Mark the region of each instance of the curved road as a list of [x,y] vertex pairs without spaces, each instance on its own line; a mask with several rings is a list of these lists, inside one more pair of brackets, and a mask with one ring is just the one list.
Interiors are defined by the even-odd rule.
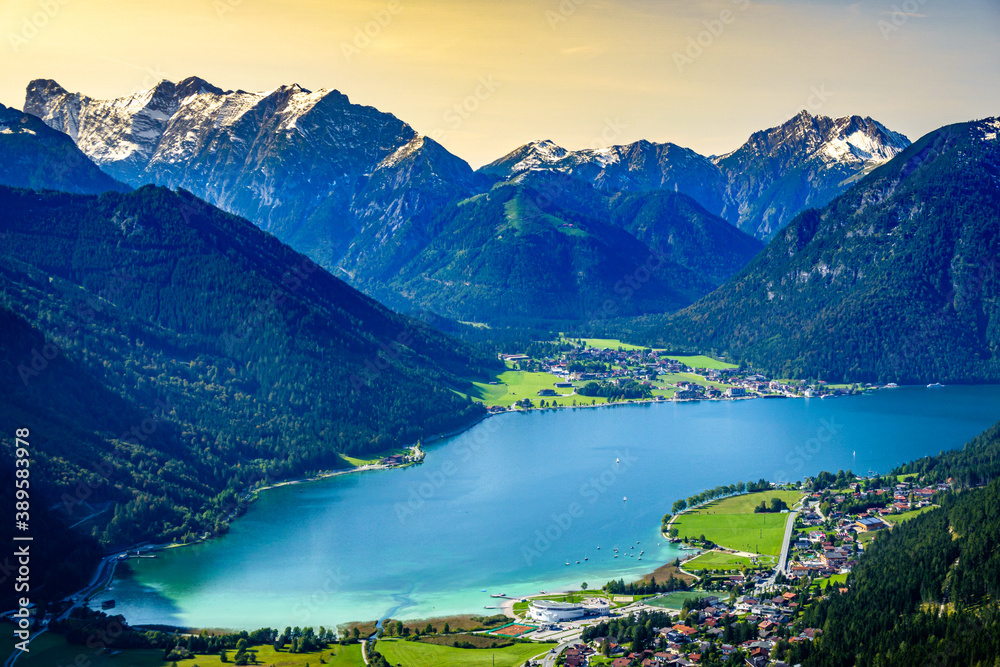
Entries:
[[558,656],[566,649],[580,641],[581,635],[577,634],[572,637],[565,640],[556,647],[553,652],[550,650],[542,661],[542,667],[554,667]]

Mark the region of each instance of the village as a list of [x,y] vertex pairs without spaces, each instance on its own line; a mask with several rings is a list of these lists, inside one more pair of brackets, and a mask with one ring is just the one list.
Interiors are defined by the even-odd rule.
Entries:
[[[803,493],[787,549],[788,559],[784,569],[750,568],[703,572],[679,611],[663,607],[662,601],[678,594],[665,593],[650,596],[610,597],[628,606],[590,620],[548,629],[566,631],[562,636],[546,633],[546,638],[565,641],[556,663],[574,667],[609,665],[613,667],[679,666],[727,664],[755,667],[785,667],[792,645],[815,640],[823,630],[808,625],[805,613],[811,603],[824,596],[845,594],[848,590],[847,576],[863,555],[865,547],[881,533],[934,507],[935,495],[949,490],[949,484],[920,485],[914,476],[859,478],[841,471],[836,475],[825,473],[797,485]],[[651,636],[643,640],[639,651],[622,636],[621,630],[646,625],[655,618]],[[619,636],[609,636],[601,630],[617,626]],[[675,563],[682,572],[685,561]]]
[[[862,385],[831,384],[819,379],[808,381],[773,379],[752,370],[700,355],[679,355],[621,344],[617,341],[600,341],[608,344],[598,348],[587,341],[563,351],[558,356],[534,357],[519,353],[499,355],[509,370],[489,385],[508,385],[510,391],[507,395],[488,392],[495,398],[502,396],[504,400],[485,401],[491,412],[524,409],[560,407],[582,407],[607,403],[641,401],[668,401],[729,400],[759,398],[831,398],[856,394],[879,388],[870,384]],[[524,390],[518,395],[517,388],[532,390],[528,396]]]

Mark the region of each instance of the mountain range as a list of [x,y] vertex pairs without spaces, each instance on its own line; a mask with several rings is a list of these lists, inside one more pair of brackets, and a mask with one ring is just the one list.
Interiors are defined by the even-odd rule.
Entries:
[[469,166],[398,119],[373,108],[352,104],[339,91],[308,91],[296,85],[283,86],[267,93],[225,91],[193,76],[178,83],[162,81],[152,89],[114,100],[99,100],[67,91],[52,80],[33,80],[27,88],[25,111],[42,119],[53,128],[68,134],[97,165],[113,176],[136,187],[149,183],[183,188],[229,212],[245,217],[326,267],[333,268],[360,227],[374,212],[389,225],[395,217],[418,218],[459,194],[467,194],[474,176]]
[[[707,157],[680,146],[647,142],[573,152],[546,141],[529,143],[478,171],[392,115],[352,103],[338,91],[311,92],[293,84],[263,94],[222,90],[194,76],[177,83],[163,81],[150,90],[108,101],[68,92],[52,80],[32,80],[26,91],[25,110],[67,135],[105,172],[135,188],[147,183],[183,188],[223,209],[246,218],[370,294],[400,310],[431,310],[455,319],[493,322],[532,319],[552,322],[589,321],[594,314],[632,314],[684,307],[712,290],[749,261],[763,245],[721,230],[719,220],[765,241],[804,207],[825,204],[861,176],[905,148],[909,140],[867,117],[832,119],[803,112],[779,127],[754,134],[744,146],[722,157]],[[612,240],[601,234],[554,234],[542,239],[523,229],[501,253],[510,267],[542,266],[559,257],[536,281],[499,272],[479,261],[458,269],[450,264],[468,252],[466,237],[455,226],[470,223],[460,210],[469,202],[508,200],[511,190],[526,187],[520,177],[540,171],[565,175],[591,187],[597,195],[575,186],[560,189],[561,208],[580,209],[587,202],[600,202],[587,216],[634,237],[637,223],[626,217],[630,211],[651,215],[670,192],[693,200],[671,208],[669,236]],[[593,304],[622,299],[614,286],[663,250],[648,244],[670,239],[668,281],[685,268],[699,273],[653,298],[647,294],[609,309],[595,309]],[[602,264],[600,275],[582,281],[574,279],[591,261]],[[535,296],[530,309],[518,305],[527,285]],[[496,214],[486,225],[495,232],[506,223]],[[571,205],[562,189],[581,194],[581,200]],[[687,244],[707,237],[720,245]],[[566,298],[546,297],[550,286]],[[496,299],[512,308],[493,309]],[[555,272],[562,278],[546,286]],[[706,223],[716,230],[705,236]],[[499,256],[484,248],[482,256]],[[540,244],[551,253],[538,254]]]
[[96,194],[110,190],[127,191],[129,187],[118,182],[103,172],[82,152],[66,134],[50,128],[35,116],[0,105],[0,183],[11,186],[38,189],[51,189],[80,194]]
[[31,82],[25,109],[71,137],[102,168],[133,187],[152,180],[174,188],[189,185],[221,207],[241,210],[254,222],[393,309],[438,318],[504,325],[604,329],[652,343],[715,352],[785,376],[824,376],[860,380],[988,379],[995,376],[994,272],[989,253],[995,246],[990,120],[970,125],[968,141],[959,141],[956,126],[924,137],[917,144],[940,146],[929,153],[869,117],[828,118],[803,112],[780,126],[755,133],[735,152],[709,158],[677,145],[647,142],[570,152],[549,141],[532,142],[477,170],[389,114],[352,104],[337,91],[310,92],[294,86],[257,94],[223,91],[194,78],[117,100],[102,101],[67,92],[50,80]]
[[77,195],[0,187],[0,320],[0,363],[6,379],[0,388],[0,411],[9,423],[32,424],[38,445],[32,458],[33,492],[60,503],[76,521],[94,512],[93,530],[104,544],[129,544],[153,537],[188,540],[222,525],[248,486],[317,470],[346,466],[341,456],[378,452],[467,425],[485,413],[467,398],[471,379],[485,380],[497,362],[417,321],[389,311],[243,219],[221,211],[183,191],[145,185],[132,192]]
[[909,139],[871,119],[853,116],[834,119],[802,112],[782,125],[753,134],[743,146],[723,156],[707,157],[674,144],[642,141],[627,145],[570,152],[549,141],[529,143],[479,170],[494,177],[505,178],[531,170],[556,170],[591,183],[602,190],[643,192],[665,190],[688,194],[708,211],[722,217],[740,229],[760,239],[769,239],[803,209],[824,205],[851,186],[855,180],[909,146]]
[[1000,117],[943,127],[926,135],[823,208],[801,212],[752,262],[711,295],[672,316],[649,316],[622,326],[636,338],[647,342],[709,350],[747,362],[778,377],[804,377],[863,382],[994,382],[1000,379],[1000,146],[997,139]]

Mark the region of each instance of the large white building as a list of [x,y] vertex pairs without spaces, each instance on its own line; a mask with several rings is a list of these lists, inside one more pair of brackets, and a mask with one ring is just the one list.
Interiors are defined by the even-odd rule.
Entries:
[[610,614],[610,605],[606,600],[596,599],[591,599],[583,603],[569,603],[544,600],[533,600],[529,606],[529,616],[532,620],[543,623],[554,623],[579,619],[589,616],[605,616]]

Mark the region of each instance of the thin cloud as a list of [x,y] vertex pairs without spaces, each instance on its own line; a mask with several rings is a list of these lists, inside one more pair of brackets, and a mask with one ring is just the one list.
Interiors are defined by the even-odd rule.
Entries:
[[582,45],[580,46],[570,47],[559,50],[562,55],[575,56],[592,56],[601,55],[607,52],[607,49],[602,46],[596,45]]

